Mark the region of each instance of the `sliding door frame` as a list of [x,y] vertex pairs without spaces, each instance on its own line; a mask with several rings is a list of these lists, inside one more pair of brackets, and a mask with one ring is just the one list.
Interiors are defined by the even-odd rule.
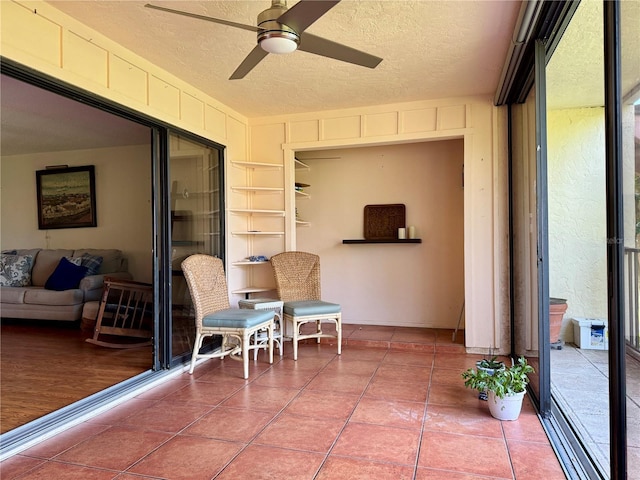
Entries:
[[610,479],[615,480],[623,480],[627,478],[627,451],[625,350],[626,352],[625,327],[624,228],[623,185],[622,117],[620,7],[619,2],[604,1],[604,44],[605,110],[606,200],[607,222],[606,226],[607,238],[608,310],[609,351],[610,458]]
[[[606,212],[609,350],[609,380],[610,480],[623,480],[627,478],[626,382],[625,367],[626,342],[624,329],[625,321],[624,236],[622,124],[620,2],[604,0],[603,5],[604,39],[605,115],[605,150]],[[567,2],[565,11],[557,9],[563,2],[544,1],[538,23],[546,26],[538,29],[536,25],[534,62],[525,60],[518,68],[516,86],[520,86],[506,95],[508,103],[523,103],[533,85],[530,79],[535,78],[536,99],[537,185],[538,271],[538,294],[537,303],[539,308],[540,388],[539,408],[546,429],[564,463],[570,478],[600,478],[578,441],[572,438],[572,429],[550,397],[550,348],[548,319],[549,299],[548,244],[546,162],[546,109],[545,72],[546,64],[579,3],[575,1]],[[515,329],[515,318],[510,323]]]
[[550,414],[551,399],[550,384],[550,345],[549,322],[549,256],[548,225],[547,137],[546,92],[546,50],[545,43],[539,39],[535,41],[535,61],[534,72],[536,132],[536,199],[537,235],[538,323],[538,353],[539,357],[538,374],[539,409],[542,415],[546,417]]

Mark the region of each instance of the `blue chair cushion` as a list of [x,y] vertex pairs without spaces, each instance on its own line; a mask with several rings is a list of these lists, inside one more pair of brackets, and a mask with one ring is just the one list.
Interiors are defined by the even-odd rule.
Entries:
[[341,305],[318,300],[313,301],[299,301],[285,302],[283,307],[284,313],[294,316],[300,316],[319,315],[339,313],[341,310]]
[[231,308],[229,309],[221,310],[204,316],[202,322],[203,326],[208,327],[250,328],[274,318],[275,311],[261,310],[239,309]]

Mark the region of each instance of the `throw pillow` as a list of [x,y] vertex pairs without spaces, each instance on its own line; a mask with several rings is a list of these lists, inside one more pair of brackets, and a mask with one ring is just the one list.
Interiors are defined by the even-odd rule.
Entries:
[[74,265],[66,257],[62,257],[54,271],[45,283],[45,289],[60,291],[77,288],[82,278],[86,275],[88,270],[87,267]]
[[0,257],[0,286],[20,287],[31,285],[31,272],[33,260],[33,255],[28,255],[2,254]]
[[80,257],[81,261],[81,265],[87,267],[88,271],[87,275],[97,275],[101,266],[103,261],[103,257],[99,256],[92,255],[87,253],[85,253]]
[[77,266],[81,266],[81,259],[80,257],[76,258],[70,257],[65,257],[67,260]]

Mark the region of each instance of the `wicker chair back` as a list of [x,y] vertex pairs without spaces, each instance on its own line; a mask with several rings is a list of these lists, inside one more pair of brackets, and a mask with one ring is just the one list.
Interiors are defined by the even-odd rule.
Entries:
[[195,309],[195,316],[196,328],[200,329],[202,326],[202,320],[205,315],[218,311],[230,308],[227,285],[223,264],[221,259],[206,255],[196,254],[190,256],[182,262],[181,266],[187,281],[188,286]]
[[311,253],[294,251],[289,251],[278,254],[271,257],[271,263],[273,270],[279,298],[284,302],[288,302],[306,300],[321,300],[320,261],[319,256]]

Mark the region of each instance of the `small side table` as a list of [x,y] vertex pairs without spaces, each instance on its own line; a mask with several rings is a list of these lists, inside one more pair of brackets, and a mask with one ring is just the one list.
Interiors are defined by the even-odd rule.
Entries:
[[[280,356],[283,357],[282,329],[281,325],[282,321],[282,317],[283,301],[267,298],[260,299],[243,299],[238,301],[239,308],[243,309],[266,310],[271,310],[275,312],[274,319],[274,326],[273,339],[279,350]],[[250,349],[254,349],[254,361],[257,357],[258,349],[264,349],[268,348],[268,335],[266,330],[256,332],[252,337]]]

